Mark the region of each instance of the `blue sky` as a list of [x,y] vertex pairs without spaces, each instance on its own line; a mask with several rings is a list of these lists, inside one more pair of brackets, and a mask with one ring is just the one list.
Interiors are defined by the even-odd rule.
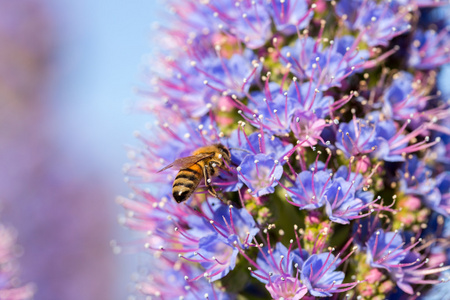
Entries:
[[[122,163],[126,161],[123,143],[135,143],[132,132],[142,127],[149,117],[135,114],[126,114],[125,104],[134,99],[133,88],[139,84],[142,67],[142,57],[152,51],[150,40],[150,26],[156,20],[155,1],[147,0],[117,1],[59,0],[55,9],[62,24],[58,48],[59,73],[55,83],[56,93],[54,100],[54,108],[57,112],[57,124],[64,125],[66,130],[57,130],[65,135],[70,132],[74,141],[70,148],[80,152],[87,151],[88,159],[93,158],[98,164],[112,172],[121,168]],[[63,144],[67,145],[66,141],[61,137]],[[116,164],[116,160],[120,158],[121,162]],[[105,148],[110,149],[105,154]]]
[[[148,116],[135,114],[126,114],[126,104],[135,98],[133,88],[139,84],[143,66],[143,57],[152,51],[150,32],[151,24],[158,18],[155,10],[157,0],[51,0],[53,5],[52,10],[56,17],[58,39],[56,52],[55,77],[50,88],[53,98],[51,107],[50,130],[60,150],[79,162],[77,170],[81,175],[95,170],[104,175],[103,181],[109,182],[110,188],[111,206],[106,208],[112,210],[114,215],[121,212],[114,200],[117,194],[127,194],[129,190],[123,181],[122,166],[127,160],[124,144],[138,144],[132,133],[136,130],[144,128],[144,124],[150,120]],[[130,281],[131,272],[135,271],[138,258],[131,256],[118,256],[120,276],[113,285],[116,289],[113,299],[126,299],[126,288]],[[117,239],[129,240],[129,231],[116,229]]]

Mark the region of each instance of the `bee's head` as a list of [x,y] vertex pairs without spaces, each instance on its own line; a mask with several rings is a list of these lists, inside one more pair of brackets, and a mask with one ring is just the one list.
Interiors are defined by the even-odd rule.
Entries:
[[229,150],[228,149],[228,148],[221,144],[218,144],[216,145],[222,155],[223,158],[225,162],[229,165],[231,164],[231,155]]

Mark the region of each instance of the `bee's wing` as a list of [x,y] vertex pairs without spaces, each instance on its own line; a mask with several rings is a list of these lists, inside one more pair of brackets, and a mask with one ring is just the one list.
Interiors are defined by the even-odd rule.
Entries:
[[158,171],[158,173],[163,171],[169,168],[174,167],[181,169],[187,168],[200,161],[207,158],[211,157],[215,154],[213,153],[203,153],[195,155],[181,158],[175,160],[175,161]]

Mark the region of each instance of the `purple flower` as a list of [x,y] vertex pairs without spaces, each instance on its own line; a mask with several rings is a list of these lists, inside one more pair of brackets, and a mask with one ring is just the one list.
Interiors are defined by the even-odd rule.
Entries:
[[[301,139],[305,136],[310,136],[310,145],[317,143],[314,138],[320,137],[321,131],[326,125],[324,118],[333,110],[340,106],[342,101],[335,104],[331,96],[323,96],[322,92],[314,88],[312,82],[299,84],[296,78],[290,85],[288,90],[284,92],[280,89],[279,85],[275,83],[269,83],[266,79],[265,92],[261,92],[253,93],[250,98],[250,102],[248,106],[251,110],[247,114],[247,120],[253,125],[257,127],[262,127],[266,130],[278,135],[288,135],[291,129],[297,138]],[[248,114],[253,115],[258,115],[258,118],[252,119]],[[316,125],[310,126],[310,124],[303,126],[306,122],[311,122]]]
[[277,184],[283,173],[283,168],[278,160],[274,160],[273,155],[266,155],[261,153],[256,155],[247,155],[237,169],[238,173],[238,178],[248,187],[251,194],[258,197],[274,192],[274,188]]
[[283,34],[288,35],[296,33],[297,31],[308,27],[309,23],[312,18],[315,5],[313,4],[309,10],[308,8],[307,1],[297,0],[289,0],[283,1],[271,0],[267,5],[269,11],[274,21],[277,30]]
[[309,64],[314,60],[317,55],[318,51],[322,48],[313,38],[309,37],[305,37],[297,40],[293,47],[289,46],[284,47],[281,51],[281,62],[285,65],[291,65],[291,72],[301,80],[307,79],[309,78],[305,71]]
[[432,30],[423,31],[418,29],[415,33],[414,40],[409,50],[410,54],[408,64],[413,67],[418,69],[427,70],[434,69],[450,62],[450,33],[448,28],[444,28],[438,33]]
[[367,184],[368,178],[364,178],[362,174],[353,172],[349,172],[349,168],[345,166],[341,166],[336,172],[334,176],[335,179],[339,178],[343,178],[347,181],[353,181],[355,189],[355,197],[361,200],[365,204],[372,202],[374,198],[374,195],[372,191],[365,191],[363,187]]
[[238,209],[231,206],[227,206],[220,202],[219,202],[212,218],[204,221],[213,225],[215,230],[231,244],[246,248],[248,245],[259,231],[255,221],[245,208]]
[[430,193],[425,196],[425,203],[431,208],[437,212],[444,215],[448,217],[450,216],[450,171],[446,171],[436,176],[435,180],[430,180],[435,186]]
[[231,3],[227,1],[218,0],[213,2],[188,2],[170,1],[171,10],[179,16],[173,21],[177,26],[173,29],[166,30],[173,36],[171,43],[175,39],[179,47],[185,45],[187,40],[189,44],[197,45],[202,40],[211,41],[219,34],[226,34],[241,42],[245,43],[248,48],[263,46],[265,39],[270,38],[270,29],[271,21],[262,0],[259,0],[251,2],[239,1],[235,3]]
[[252,272],[252,276],[256,278],[263,283],[268,284],[272,280],[272,276],[293,276],[293,270],[294,256],[293,252],[287,249],[282,243],[278,242],[273,249],[270,245],[260,248],[257,258],[256,263],[259,269]]
[[199,250],[192,256],[189,256],[197,260],[197,257],[199,257],[198,261],[205,270],[204,274],[211,282],[222,278],[235,268],[236,258],[239,252],[237,248],[233,246],[233,244],[226,241],[217,233],[215,234],[211,234],[199,240]]
[[329,186],[328,184],[330,180],[332,175],[325,171],[303,171],[297,175],[294,186],[287,188],[286,189],[291,199],[290,203],[302,209],[311,210],[321,207],[325,204],[326,198],[325,196]]
[[269,14],[266,9],[263,0],[256,0],[258,1],[246,2],[242,1],[239,8],[242,10],[242,17],[237,20],[237,22],[233,22],[232,28],[229,28],[230,33],[235,34],[239,39],[245,43],[248,48],[255,49],[264,45],[271,37],[271,22]]
[[271,38],[271,22],[269,14],[263,0],[249,1],[242,1],[232,2],[219,0],[217,1],[211,1],[207,4],[213,12],[214,17],[218,20],[216,23],[221,30],[235,37],[246,45],[249,49],[255,49],[264,45],[267,40]]
[[204,75],[203,85],[204,84],[222,95],[228,95],[235,94],[239,97],[242,97],[249,89],[252,82],[260,69],[260,65],[256,62],[256,56],[249,50],[245,50],[243,54],[235,54],[229,59],[221,57],[213,57],[204,59],[200,61],[192,61],[191,64],[194,70]]
[[386,233],[382,230],[378,230],[371,236],[367,243],[367,263],[371,266],[377,268],[381,268],[385,269],[389,271],[393,268],[398,267],[399,263],[404,259],[408,252],[403,249],[404,243],[402,237],[397,232],[388,232]]
[[347,157],[360,155],[369,154],[373,157],[393,162],[400,161],[404,161],[404,154],[412,153],[419,150],[428,148],[439,142],[439,138],[428,144],[429,138],[426,136],[424,140],[408,146],[411,139],[419,136],[427,131],[429,124],[422,125],[406,135],[402,134],[406,127],[410,123],[410,119],[399,129],[396,128],[396,124],[392,120],[386,121],[378,121],[371,123],[354,117],[351,123],[341,123],[336,138],[336,145]]
[[352,30],[359,30],[362,35],[362,40],[366,42],[369,46],[387,46],[390,40],[397,36],[402,34],[410,29],[410,25],[405,17],[408,13],[408,7],[397,5],[397,1],[393,1],[388,4],[383,2],[378,4],[372,0],[344,0],[337,2],[336,9],[337,15],[344,20],[345,24]]
[[305,261],[302,267],[301,277],[302,281],[312,295],[316,297],[331,297],[333,293],[340,293],[346,285],[342,285],[345,275],[342,271],[335,271],[339,264],[340,260],[330,253],[322,253],[320,254],[313,254]]
[[0,299],[16,300],[31,299],[35,292],[34,286],[32,284],[18,285],[18,268],[16,260],[18,256],[16,241],[16,237],[13,230],[4,226],[3,224],[0,224]]
[[412,263],[411,271],[417,268],[415,265],[420,261],[420,254],[413,252],[409,252],[401,262],[408,265],[408,267],[404,268],[401,267],[397,268],[393,268],[391,272],[392,276],[395,280],[399,288],[403,291],[411,295],[414,294],[413,288],[412,288],[411,284],[416,282],[416,280],[421,281],[425,277],[418,274],[414,276],[414,272],[407,272]]
[[432,170],[421,160],[419,160],[417,156],[411,155],[403,164],[402,170],[399,171],[399,176],[400,190],[408,195],[413,195],[424,196],[431,192],[435,188],[436,184],[434,180],[431,178]]
[[306,295],[308,291],[307,287],[302,284],[298,278],[289,277],[285,277],[278,275],[272,277],[270,283],[266,284],[266,288],[270,294],[273,299],[286,299],[297,300],[302,299],[304,295]]
[[392,121],[383,121],[376,124],[377,149],[372,155],[377,158],[380,158],[386,161],[398,162],[399,161],[404,161],[404,155],[410,153],[416,152],[416,151],[428,148],[436,144],[441,140],[438,137],[435,141],[428,143],[429,137],[427,136],[421,141],[408,145],[411,140],[419,136],[427,131],[429,124],[424,124],[409,133],[405,135],[402,134],[406,127],[410,123],[410,119],[399,129],[396,128],[396,124]]
[[403,161],[404,159],[401,154],[406,153],[402,150],[406,148],[408,143],[408,139],[403,135],[401,135],[401,132],[397,132],[396,125],[393,121],[383,121],[379,122],[375,125],[376,131],[375,130],[377,144],[377,148],[372,154],[372,156],[389,161]]
[[301,144],[305,147],[312,146],[316,145],[320,140],[324,144],[326,142],[320,137],[324,129],[330,125],[323,119],[319,118],[312,112],[304,112],[299,110],[295,112],[294,117],[295,122],[292,123],[291,128],[295,136],[298,140],[304,142]]
[[376,129],[375,125],[364,120],[353,118],[352,122],[346,123],[340,123],[338,132],[336,138],[336,145],[338,149],[342,150],[347,157],[370,153],[376,150],[378,144],[376,140]]
[[383,97],[384,101],[382,110],[385,116],[390,119],[401,120],[405,121],[414,117],[413,121],[415,121],[416,115],[424,109],[429,98],[424,96],[422,91],[414,88],[415,85],[413,75],[406,72],[400,72],[396,74],[392,83],[388,88],[384,90]]
[[[307,253],[304,249],[301,257],[299,249],[292,251],[293,240],[291,240],[288,250],[282,243],[277,243],[273,249],[270,245],[263,247],[257,246],[259,250],[258,256],[256,262],[251,261],[249,262],[258,269],[251,271],[251,275],[266,285],[265,286],[271,295],[276,299],[283,297],[286,299],[300,299],[308,292],[305,286],[300,282],[298,269],[303,264],[303,260],[302,256],[307,257]],[[298,239],[296,244],[300,245]]]
[[197,280],[191,280],[203,272],[192,264],[182,263],[173,257],[165,257],[163,256],[153,262],[151,266],[152,271],[148,272],[144,278],[138,278],[137,287],[138,292],[146,296],[154,296],[166,299],[198,299],[199,295],[203,296],[208,295],[213,299],[224,300],[233,299],[230,295],[226,293],[220,288],[210,283],[204,278]]
[[343,56],[343,61],[346,61],[350,68],[353,67],[355,68],[354,72],[361,72],[366,66],[365,62],[369,59],[370,55],[368,50],[362,50],[358,48],[359,39],[354,37],[351,35],[346,35],[335,38],[333,43],[334,51],[339,54]]
[[[437,284],[442,281],[438,279],[425,279],[425,276],[439,273],[447,270],[450,268],[449,266],[443,267],[442,265],[438,266],[434,266],[430,263],[429,259],[422,260],[420,254],[416,252],[409,252],[400,263],[402,265],[399,267],[391,270],[391,276],[395,281],[398,287],[403,291],[408,294],[413,295],[414,291],[412,285],[425,284]],[[429,264],[430,265],[424,268],[425,264]]]
[[310,37],[302,38],[298,39],[293,47],[287,46],[282,48],[281,53],[281,62],[285,65],[289,66],[292,73],[301,81],[310,79],[315,82],[319,86],[319,90],[324,90],[334,86],[341,87],[341,81],[353,73],[354,70],[361,68],[368,57],[368,51],[360,51],[356,50],[358,41],[349,35],[335,41],[330,41],[330,46],[324,49],[319,42],[319,39],[315,40]]
[[312,82],[307,82],[300,85],[297,80],[294,80],[289,87],[287,95],[290,99],[294,99],[293,111],[298,112],[312,112],[318,119],[322,119],[329,115],[331,111],[335,109],[334,100],[331,96],[324,96],[323,93],[313,86]]
[[[166,115],[179,109],[179,107],[189,107],[183,113],[191,116],[198,117],[205,115],[218,100],[218,92],[204,85],[207,75],[200,73],[195,77],[189,76],[193,69],[188,57],[184,57],[181,59],[167,58],[160,62],[160,66],[156,64],[156,68],[161,69],[160,74],[155,74],[152,80],[153,85],[150,91],[143,90],[141,93],[146,96],[149,94],[159,97],[162,101],[154,103],[149,107],[142,103],[140,107],[144,110],[149,110],[157,109],[162,112],[167,112]],[[204,56],[208,57],[212,55],[211,50],[207,50]]]
[[[192,215],[192,209],[189,215],[178,215],[173,228],[173,233],[169,233],[159,224],[160,227],[156,227],[153,232],[148,232],[149,239],[145,246],[146,248],[159,251],[163,253],[179,253],[179,256],[186,260],[200,264],[207,270],[203,273],[192,280],[196,280],[202,276],[208,277],[212,281],[218,280],[228,274],[235,266],[237,256],[239,252],[239,248],[247,248],[249,243],[259,230],[256,226],[255,222],[245,209],[237,209],[231,206],[228,207],[219,201],[207,202],[202,205],[202,213]],[[170,216],[169,221],[175,222],[172,218],[177,216],[169,213]]]
[[371,215],[366,218],[358,219],[354,222],[352,230],[352,238],[354,238],[355,243],[360,249],[365,250],[367,249],[367,243],[374,233],[380,228],[381,224],[379,219],[377,215]]
[[[210,39],[216,33],[220,31],[214,22],[214,18],[209,8],[205,5],[193,2],[182,2],[174,0],[169,1],[171,7],[172,13],[176,15],[176,18],[171,19],[175,26],[165,26],[166,22],[158,25],[158,29],[165,33],[158,39],[163,39],[164,43],[164,47],[168,47],[170,49],[176,49],[181,46],[194,43],[195,46],[200,46],[202,40]],[[166,37],[170,35],[170,39]]]
[[[179,111],[180,107],[186,107],[182,113],[194,117],[200,117],[206,114],[212,108],[217,107],[221,95],[235,94],[239,96],[245,95],[248,91],[255,78],[258,74],[261,67],[257,62],[256,57],[250,50],[246,50],[241,54],[235,54],[228,58],[222,57],[219,45],[215,50],[211,47],[197,52],[194,57],[189,56],[176,59],[170,58],[165,58],[158,68],[161,71],[152,79],[153,89],[149,91],[141,91],[145,96],[149,94],[164,100],[152,104],[152,108],[141,104],[143,110],[151,110],[156,109],[163,112],[167,115]],[[194,71],[198,75],[190,76]]]
[[290,144],[285,144],[278,138],[274,136],[271,137],[263,132],[261,133],[256,132],[247,137],[245,132],[238,129],[231,134],[227,144],[230,149],[232,157],[232,161],[239,166],[246,156],[251,155],[263,154],[270,155],[275,159],[279,159],[283,164],[285,162],[280,160],[294,147]]
[[[290,131],[290,126],[296,102],[290,95],[282,91],[277,83],[270,83],[269,85],[267,80],[266,83],[265,92],[255,92],[249,97],[250,101],[248,108],[252,111],[248,111],[247,118],[251,124],[258,127],[260,125],[266,130],[271,132],[276,135],[288,135]],[[254,114],[258,115],[258,119],[251,118]]]
[[442,139],[436,146],[431,149],[433,150],[426,153],[433,159],[436,159],[436,161],[444,166],[448,169],[450,168],[450,143],[444,143]]
[[360,199],[355,198],[355,190],[353,184],[349,182],[342,178],[336,178],[330,185],[325,194],[326,200],[325,205],[327,213],[331,221],[338,223],[344,224],[348,224],[351,219],[360,218],[359,213],[366,207]]

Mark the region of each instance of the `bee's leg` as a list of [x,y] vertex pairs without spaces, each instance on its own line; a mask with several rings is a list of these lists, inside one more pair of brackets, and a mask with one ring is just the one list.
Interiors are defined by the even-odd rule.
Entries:
[[211,183],[211,173],[207,164],[206,166],[205,164],[203,172],[204,171],[205,184],[207,187],[210,194],[215,197],[222,201],[224,200],[217,194],[217,193],[214,189]]

